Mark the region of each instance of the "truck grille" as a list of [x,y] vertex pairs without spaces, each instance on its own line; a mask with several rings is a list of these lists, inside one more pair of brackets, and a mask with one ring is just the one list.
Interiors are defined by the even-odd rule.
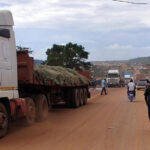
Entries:
[[110,84],[118,84],[118,80],[116,79],[109,79],[108,82]]

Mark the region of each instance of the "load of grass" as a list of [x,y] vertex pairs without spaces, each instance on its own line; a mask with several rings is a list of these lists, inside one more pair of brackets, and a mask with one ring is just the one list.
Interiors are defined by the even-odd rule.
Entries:
[[83,84],[88,85],[90,84],[90,81],[85,77],[81,75],[75,71],[71,69],[62,67],[60,66],[56,66],[40,65],[35,65],[34,68],[34,72],[36,80],[41,84],[48,85],[51,81],[55,83],[57,85],[63,86],[64,85],[78,85],[82,84],[83,86]]

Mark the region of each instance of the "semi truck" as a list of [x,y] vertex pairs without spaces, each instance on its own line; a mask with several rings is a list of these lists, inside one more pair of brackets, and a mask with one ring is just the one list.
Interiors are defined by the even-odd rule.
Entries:
[[127,85],[130,81],[132,78],[132,76],[130,72],[125,72],[124,75],[125,85]]
[[[37,69],[35,72],[33,61],[33,57],[30,57],[28,51],[16,51],[15,35],[13,29],[14,23],[11,11],[4,10],[0,12],[0,138],[4,137],[7,133],[11,122],[16,120],[22,118],[26,125],[32,125],[36,120],[41,121],[46,119],[48,115],[49,106],[51,106],[59,102],[64,102],[70,107],[74,107],[76,108],[86,104],[87,100],[90,96],[88,88],[89,85],[88,82],[81,82],[84,77],[70,69],[65,72],[64,68],[60,67],[53,67],[53,70],[48,73],[54,74],[54,78],[49,78],[48,74],[46,74],[45,70],[40,71],[43,78],[38,78],[38,74]],[[68,74],[61,82],[62,72],[66,73],[63,74]],[[76,80],[73,82],[69,82],[73,76]],[[57,83],[54,79],[59,79],[61,84]],[[44,69],[44,66],[40,65],[41,69]],[[51,67],[45,66],[49,68]]]
[[119,71],[120,70],[114,69],[110,69],[112,70],[108,70],[107,76],[106,80],[108,88],[109,87],[124,87],[124,82],[123,77],[122,79]]

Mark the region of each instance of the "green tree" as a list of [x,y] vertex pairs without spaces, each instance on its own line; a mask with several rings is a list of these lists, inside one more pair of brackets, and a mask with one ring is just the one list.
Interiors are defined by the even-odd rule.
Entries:
[[51,65],[59,66],[63,66],[69,68],[75,68],[77,70],[88,70],[90,68],[91,64],[90,62],[86,62],[86,61],[88,58],[89,53],[86,51],[82,45],[72,44],[73,43],[69,43],[63,46],[61,45],[56,45],[55,43],[51,49],[47,49],[47,53],[46,51],[47,57],[46,64]]
[[60,66],[64,66],[64,52],[65,46],[59,45],[54,44],[52,48],[51,49],[47,49],[46,56],[47,54],[47,58],[46,63],[47,65]]

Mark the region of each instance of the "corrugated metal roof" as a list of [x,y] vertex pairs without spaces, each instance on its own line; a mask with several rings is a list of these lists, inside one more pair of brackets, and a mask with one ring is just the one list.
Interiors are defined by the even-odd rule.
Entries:
[[13,26],[14,25],[13,16],[12,18],[12,13],[8,10],[0,10],[0,26]]

